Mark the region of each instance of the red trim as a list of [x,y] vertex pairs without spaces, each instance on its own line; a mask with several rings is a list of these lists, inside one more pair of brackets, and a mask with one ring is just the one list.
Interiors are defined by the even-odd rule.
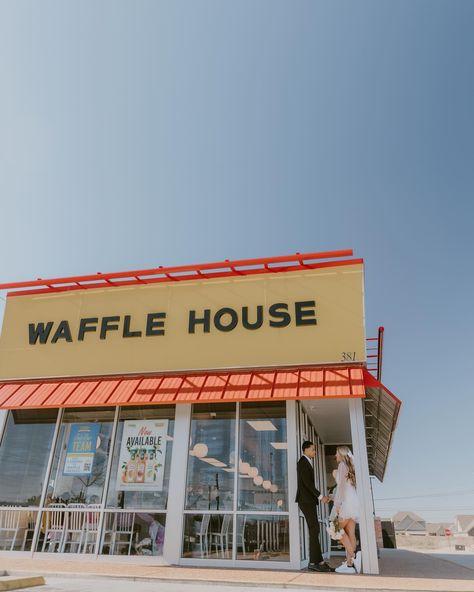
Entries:
[[395,396],[389,389],[372,375],[368,370],[364,368],[363,370],[365,386],[369,388],[380,388],[387,392],[399,406],[403,402]]
[[66,378],[55,380],[48,380],[0,382],[0,409],[26,409],[110,406],[171,404],[188,403],[293,400],[343,398],[365,398],[364,376],[362,367],[310,367],[251,370],[236,372],[191,373],[179,375],[159,375],[119,376],[103,378]]
[[[320,259],[330,259],[353,256],[353,250],[341,250],[318,253],[308,253],[277,257],[217,262],[194,265],[167,267],[111,273],[55,278],[0,284],[0,290],[11,289],[20,291],[8,292],[9,296],[92,289],[176,281],[230,277],[268,273],[276,273],[328,267],[359,264],[363,264],[363,259],[349,259],[321,262]],[[24,288],[36,288],[30,290]]]

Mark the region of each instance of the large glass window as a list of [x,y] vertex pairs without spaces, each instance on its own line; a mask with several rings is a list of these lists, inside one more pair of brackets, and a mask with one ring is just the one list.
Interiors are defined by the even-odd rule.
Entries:
[[160,406],[146,407],[132,406],[121,408],[120,412],[107,500],[107,508],[115,508],[117,511],[107,511],[105,516],[101,550],[102,554],[124,555],[141,555],[162,556],[165,532],[171,461],[173,445],[175,406]]
[[217,514],[213,513],[197,514],[189,514],[185,514],[183,548],[183,557],[189,557],[221,559],[232,559],[233,537],[233,514],[229,513]]
[[166,510],[173,443],[175,406],[139,407],[134,406],[121,408],[119,419],[107,501],[107,508]]
[[285,401],[276,403],[245,403],[240,406],[238,504],[238,510],[281,511],[288,511],[288,480],[286,406]]
[[52,503],[62,503],[66,504],[79,503],[100,503],[105,482],[107,463],[110,447],[110,441],[115,411],[115,408],[95,408],[91,409],[69,409],[65,411],[62,419],[58,441],[56,446],[45,505]]
[[227,559],[232,558],[233,538],[233,511],[236,467],[235,451],[236,404],[222,404],[214,405],[201,404],[193,406],[187,473],[183,544],[182,553],[184,557]]
[[[188,464],[184,531],[182,557],[222,559],[289,561],[288,517],[287,430],[285,402],[259,403],[196,405],[193,409]],[[237,455],[235,438],[236,420],[238,418],[238,434]]]
[[186,497],[185,510],[232,510],[234,494],[235,454],[235,436],[236,404],[222,404],[215,405],[200,404],[193,406],[187,476]]
[[41,524],[36,551],[82,553],[94,553],[100,514],[99,510],[105,484],[111,437],[115,412],[115,408],[91,408],[89,409],[68,409],[64,411],[54,452],[45,501],[45,508],[41,516]]
[[6,428],[0,447],[0,505],[38,506],[42,491],[57,416],[57,410],[17,410],[9,412]]
[[236,540],[237,554],[237,559],[242,560],[258,560],[289,561],[289,519],[287,515],[237,515],[237,522]]

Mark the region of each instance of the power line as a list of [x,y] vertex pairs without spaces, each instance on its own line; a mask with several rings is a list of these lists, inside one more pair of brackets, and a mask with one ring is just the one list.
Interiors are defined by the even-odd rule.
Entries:
[[[474,514],[474,506],[458,507],[446,506],[442,508],[425,508],[416,506],[416,511],[431,512],[444,512],[451,513],[455,511],[457,512],[462,511],[469,511]],[[415,511],[413,510],[397,510],[394,508],[377,508],[377,512],[408,511]]]
[[375,502],[382,501],[394,501],[404,499],[424,498],[439,497],[453,495],[474,494],[474,489],[470,489],[468,490],[463,490],[447,492],[440,493],[424,494],[420,494],[409,496],[404,496],[388,498],[375,498]]

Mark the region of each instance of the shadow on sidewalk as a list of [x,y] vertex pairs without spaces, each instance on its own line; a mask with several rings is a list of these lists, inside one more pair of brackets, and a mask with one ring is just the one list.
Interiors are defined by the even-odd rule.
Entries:
[[459,564],[440,557],[434,554],[427,554],[399,549],[382,549],[380,552],[380,575],[388,577],[443,579],[474,580],[474,569]]

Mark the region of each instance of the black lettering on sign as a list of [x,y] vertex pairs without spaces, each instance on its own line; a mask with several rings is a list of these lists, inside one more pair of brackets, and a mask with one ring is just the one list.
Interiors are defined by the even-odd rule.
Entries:
[[270,306],[269,311],[270,316],[279,319],[278,321],[270,320],[270,327],[285,327],[289,325],[291,321],[291,315],[287,312],[288,308],[288,304],[284,303],[276,303]]
[[210,309],[204,309],[204,317],[200,318],[196,317],[196,311],[192,309],[189,313],[188,334],[195,334],[196,325],[203,324],[203,333],[210,333]]
[[98,317],[91,318],[86,318],[80,319],[80,324],[78,334],[78,341],[84,341],[84,337],[85,333],[89,332],[93,332],[97,331],[97,327],[92,325],[98,323]]
[[64,339],[68,342],[72,342],[72,337],[68,321],[64,320],[60,322],[60,323],[54,335],[51,340],[51,343],[56,343],[60,339]]
[[313,299],[312,301],[303,301],[295,303],[295,316],[296,326],[309,325],[316,325],[317,321],[315,317],[315,309],[316,303]]
[[257,313],[255,322],[251,323],[249,320],[249,307],[246,306],[242,307],[242,324],[245,329],[251,330],[255,330],[261,328],[263,323],[263,306],[258,304],[257,309]]
[[102,340],[106,339],[107,331],[118,330],[119,326],[118,323],[120,320],[120,316],[106,316],[108,317],[103,317],[101,321],[100,338]]
[[39,343],[44,344],[47,342],[50,333],[53,326],[53,322],[47,322],[46,325],[42,322],[41,322],[36,325],[33,323],[29,324],[29,345],[35,345],[39,338]]
[[[237,312],[233,309],[229,307],[225,307],[220,309],[215,313],[214,318],[214,324],[216,328],[220,331],[227,332],[231,331],[237,326],[238,322],[238,317]],[[227,315],[230,317],[230,321],[225,324],[222,321],[222,317]]]
[[146,336],[159,336],[165,334],[164,327],[164,320],[160,320],[166,318],[166,313],[162,312],[157,313],[150,313],[147,315],[146,332]]
[[133,337],[141,337],[142,335],[142,331],[130,331],[131,319],[131,315],[125,315],[124,318],[123,336],[124,338]]

